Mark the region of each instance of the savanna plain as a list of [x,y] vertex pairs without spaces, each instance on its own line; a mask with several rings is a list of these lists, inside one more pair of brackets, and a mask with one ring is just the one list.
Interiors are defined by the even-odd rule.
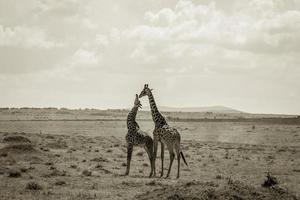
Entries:
[[[300,191],[300,120],[299,116],[275,115],[258,115],[242,113],[221,113],[207,112],[199,113],[167,112],[163,113],[169,124],[177,128],[181,135],[181,147],[187,161],[188,167],[181,162],[181,177],[176,180],[177,162],[173,163],[170,179],[160,178],[160,145],[156,162],[156,171],[157,177],[148,178],[150,171],[150,164],[145,150],[139,147],[134,148],[129,176],[124,176],[126,165],[126,147],[125,136],[127,132],[126,123],[127,110],[98,110],[92,109],[76,110],[49,108],[40,109],[28,108],[12,108],[0,110],[0,199],[142,199],[299,199]],[[151,137],[154,126],[150,112],[143,111],[138,113],[137,120],[142,130],[147,132]],[[169,162],[169,154],[165,150],[165,176]]]

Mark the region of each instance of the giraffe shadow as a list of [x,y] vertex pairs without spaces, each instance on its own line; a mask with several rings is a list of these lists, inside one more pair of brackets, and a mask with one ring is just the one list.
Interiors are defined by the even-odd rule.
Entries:
[[[144,176],[146,175],[133,175],[129,177],[136,178],[149,178],[149,176],[148,175]],[[151,176],[150,178],[152,178]]]
[[[121,173],[113,173],[114,176],[122,177],[135,178],[150,178],[148,177],[150,176],[144,175],[126,175],[123,173],[119,174]],[[154,177],[150,177],[151,178],[156,178]]]

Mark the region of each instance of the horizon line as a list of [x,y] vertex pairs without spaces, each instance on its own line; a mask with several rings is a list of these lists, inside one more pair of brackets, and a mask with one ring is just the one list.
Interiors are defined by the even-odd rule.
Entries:
[[[101,111],[108,110],[130,110],[131,108],[132,107],[127,107],[119,108],[115,107],[115,108],[106,108],[86,107],[72,107],[74,108],[68,107],[62,107],[48,106],[42,107],[18,106],[0,106],[0,110],[7,109],[54,109],[61,110],[59,109],[76,110],[103,110]],[[163,106],[159,106],[161,107],[176,108],[180,109],[185,108],[192,108],[219,107],[217,106],[222,107],[228,108],[233,110],[238,111],[238,113],[258,115],[288,115],[295,116],[300,115],[300,114],[282,113],[264,113],[260,112],[254,113],[256,112],[250,112],[240,111],[240,110],[225,106],[220,105],[216,105],[214,106],[198,106],[192,107],[194,106],[183,107]],[[188,113],[193,111],[166,111],[162,110],[161,112],[186,112]],[[196,111],[193,113],[201,113],[201,111]],[[215,111],[203,111],[203,113],[206,112],[213,112]],[[139,111],[150,111],[148,110],[142,110],[142,109]],[[145,106],[146,108],[148,107],[149,109],[149,106]],[[215,112],[216,113],[218,113],[219,112]]]

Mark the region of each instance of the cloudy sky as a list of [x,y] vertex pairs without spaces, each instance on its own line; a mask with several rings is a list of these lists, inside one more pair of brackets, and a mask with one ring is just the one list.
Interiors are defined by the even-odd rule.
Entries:
[[[234,0],[218,1],[198,0],[192,1],[158,0],[121,0],[117,1],[97,0],[84,1],[80,0],[0,0],[0,106],[25,106],[44,107],[48,106],[78,108],[92,107],[97,108],[116,108],[131,107],[135,93],[139,93],[146,82],[152,87],[158,104],[166,106],[186,107],[220,105],[232,107],[246,112],[300,114],[300,0]],[[142,104],[148,104],[147,100],[143,99]]]

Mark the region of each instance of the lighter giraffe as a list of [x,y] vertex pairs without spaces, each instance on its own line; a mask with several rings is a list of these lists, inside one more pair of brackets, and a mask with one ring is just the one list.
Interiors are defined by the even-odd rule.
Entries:
[[151,171],[149,176],[150,178],[153,174],[154,167],[153,166],[153,141],[151,137],[147,135],[147,133],[141,131],[137,122],[136,121],[136,116],[138,109],[138,108],[142,106],[140,102],[137,93],[136,95],[134,105],[132,109],[129,113],[127,119],[127,125],[128,131],[125,138],[126,138],[127,146],[127,163],[125,175],[129,174],[131,158],[132,156],[133,147],[136,146],[140,146],[144,147],[148,155],[150,162],[151,167]]
[[175,150],[177,156],[178,164],[177,179],[180,175],[180,155],[181,155],[185,164],[187,165],[186,161],[180,148],[180,142],[181,138],[179,132],[174,128],[169,126],[164,118],[159,111],[156,105],[154,98],[152,94],[152,89],[148,89],[148,84],[145,84],[143,89],[140,94],[139,97],[140,98],[144,96],[148,96],[150,106],[151,110],[152,118],[155,124],[155,128],[153,132],[154,148],[153,160],[154,166],[154,177],[156,174],[155,163],[157,154],[158,142],[162,143],[161,144],[161,177],[163,176],[164,170],[164,145],[166,145],[168,149],[170,156],[170,162],[167,175],[166,178],[169,177],[173,161],[175,156],[174,154],[174,150]]

